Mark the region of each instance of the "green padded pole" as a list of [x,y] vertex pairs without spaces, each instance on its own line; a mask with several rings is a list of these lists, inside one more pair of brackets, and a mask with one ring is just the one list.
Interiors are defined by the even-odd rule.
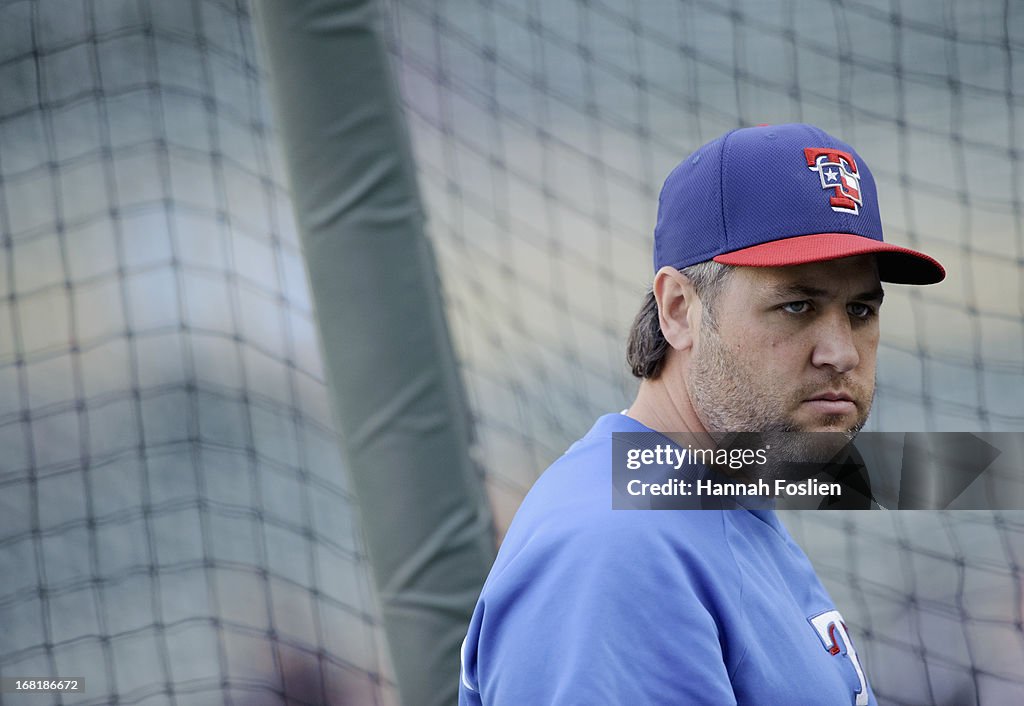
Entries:
[[445,706],[456,703],[461,640],[494,553],[493,527],[481,481],[469,454],[470,420],[445,317],[434,256],[424,232],[424,213],[418,194],[409,140],[380,26],[382,10],[374,0],[256,0],[256,14],[268,59],[274,108],[288,170],[296,220],[306,259],[335,411],[381,601],[385,629],[404,705]]

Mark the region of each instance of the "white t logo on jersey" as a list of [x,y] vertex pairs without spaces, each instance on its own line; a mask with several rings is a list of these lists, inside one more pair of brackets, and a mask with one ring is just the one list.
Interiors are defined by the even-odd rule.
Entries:
[[839,654],[842,650],[837,639],[837,634],[841,637],[847,656],[853,664],[861,686],[856,693],[856,706],[867,706],[869,702],[866,679],[858,657],[841,615],[837,610],[831,610],[810,618],[810,622],[814,627],[826,650],[833,655]]

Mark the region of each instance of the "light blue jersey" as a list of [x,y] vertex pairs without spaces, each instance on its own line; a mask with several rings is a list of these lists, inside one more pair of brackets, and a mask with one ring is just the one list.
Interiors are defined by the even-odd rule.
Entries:
[[611,510],[611,433],[651,431],[623,414],[606,415],[541,476],[518,510],[478,600],[462,650],[459,706],[603,706],[665,704],[724,706],[730,704],[787,705],[877,704],[842,619],[805,556],[771,510]]

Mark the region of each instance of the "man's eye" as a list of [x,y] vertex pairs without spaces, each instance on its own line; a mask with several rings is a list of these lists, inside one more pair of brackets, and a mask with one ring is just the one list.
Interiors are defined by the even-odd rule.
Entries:
[[787,303],[781,306],[781,309],[789,313],[796,314],[806,313],[810,307],[810,302],[806,301],[798,301]]
[[850,314],[858,318],[868,318],[874,314],[874,310],[868,305],[860,303],[850,303],[847,308]]

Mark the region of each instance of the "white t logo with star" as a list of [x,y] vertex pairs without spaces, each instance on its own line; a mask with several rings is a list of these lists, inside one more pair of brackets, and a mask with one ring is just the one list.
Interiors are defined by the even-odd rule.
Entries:
[[808,168],[818,173],[822,189],[832,189],[839,198],[831,200],[831,206],[834,211],[859,215],[859,208],[862,203],[860,188],[860,177],[846,160],[837,156],[832,160],[828,154],[819,154]]

